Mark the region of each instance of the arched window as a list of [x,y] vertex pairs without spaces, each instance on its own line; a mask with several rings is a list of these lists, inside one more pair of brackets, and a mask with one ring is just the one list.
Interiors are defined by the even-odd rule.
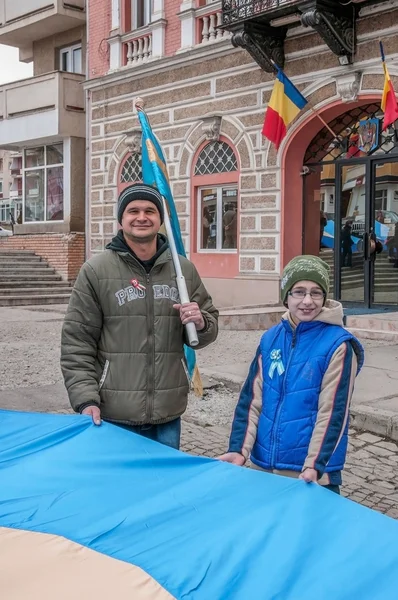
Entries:
[[122,166],[120,174],[120,184],[130,184],[142,180],[142,165],[141,154],[134,152],[128,156]]
[[193,169],[196,201],[197,245],[196,252],[224,252],[236,254],[237,248],[238,220],[238,162],[233,148],[226,141],[211,141],[200,149]]
[[206,145],[201,151],[197,159],[195,167],[194,175],[211,175],[221,173],[236,171],[237,169],[237,161],[233,150],[227,143],[223,142],[213,141]]

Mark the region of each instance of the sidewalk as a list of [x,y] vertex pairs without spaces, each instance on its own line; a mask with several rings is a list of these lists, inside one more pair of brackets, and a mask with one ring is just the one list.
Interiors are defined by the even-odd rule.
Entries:
[[[365,350],[365,365],[357,379],[351,408],[352,426],[398,441],[398,345],[389,345],[385,342],[377,342],[373,340],[362,340]],[[213,366],[206,364],[202,366],[201,372],[207,381],[207,385],[213,385],[220,382],[233,391],[237,391],[243,383],[247,375],[251,360],[255,350],[254,343],[250,355],[243,361],[235,361],[233,355],[221,365],[217,363]],[[242,338],[255,332],[240,332]],[[204,361],[199,355],[199,364]],[[220,332],[225,335],[228,332]]]

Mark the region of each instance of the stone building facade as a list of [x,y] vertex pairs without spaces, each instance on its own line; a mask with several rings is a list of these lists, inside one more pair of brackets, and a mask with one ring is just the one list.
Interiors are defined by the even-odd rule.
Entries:
[[[231,32],[217,28],[222,22],[222,2],[155,0],[151,20],[134,31],[129,7],[138,7],[139,2],[88,0],[89,79],[86,83],[88,102],[89,140],[88,239],[89,253],[101,252],[117,230],[116,207],[118,194],[127,181],[139,180],[139,129],[134,107],[135,98],[141,97],[153,128],[164,149],[186,248],[218,305],[224,307],[279,303],[280,272],[289,259],[303,252],[317,253],[319,249],[319,228],[320,194],[309,195],[304,191],[306,151],[316,137],[348,111],[373,104],[380,106],[384,80],[378,41],[383,40],[392,81],[398,90],[398,0],[358,3],[355,16],[356,54],[340,61],[317,30],[301,25],[288,29],[284,45],[284,71],[310,102],[291,126],[278,152],[261,134],[265,111],[274,83],[274,72],[265,72],[246,50],[232,45]],[[229,210],[234,211],[236,222],[235,239],[227,241],[224,215]],[[206,230],[205,206],[211,207],[210,228]]]

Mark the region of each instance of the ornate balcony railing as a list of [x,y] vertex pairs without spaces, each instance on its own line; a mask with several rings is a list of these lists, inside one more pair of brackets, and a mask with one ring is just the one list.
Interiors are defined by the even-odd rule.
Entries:
[[295,7],[298,3],[298,0],[222,0],[223,25],[227,26],[231,24],[258,17],[267,16],[267,18],[272,18],[295,12]]
[[152,57],[152,32],[148,32],[139,36],[124,42],[123,44],[124,60],[124,64],[127,66],[133,66],[144,63]]

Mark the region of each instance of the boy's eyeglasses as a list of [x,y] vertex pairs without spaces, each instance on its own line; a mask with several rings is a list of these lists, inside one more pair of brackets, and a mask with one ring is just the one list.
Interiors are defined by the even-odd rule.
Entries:
[[309,294],[313,300],[322,300],[324,299],[326,294],[323,291],[319,290],[314,290],[310,292],[309,292],[305,290],[294,290],[289,292],[289,295],[293,298],[298,300],[302,300]]

